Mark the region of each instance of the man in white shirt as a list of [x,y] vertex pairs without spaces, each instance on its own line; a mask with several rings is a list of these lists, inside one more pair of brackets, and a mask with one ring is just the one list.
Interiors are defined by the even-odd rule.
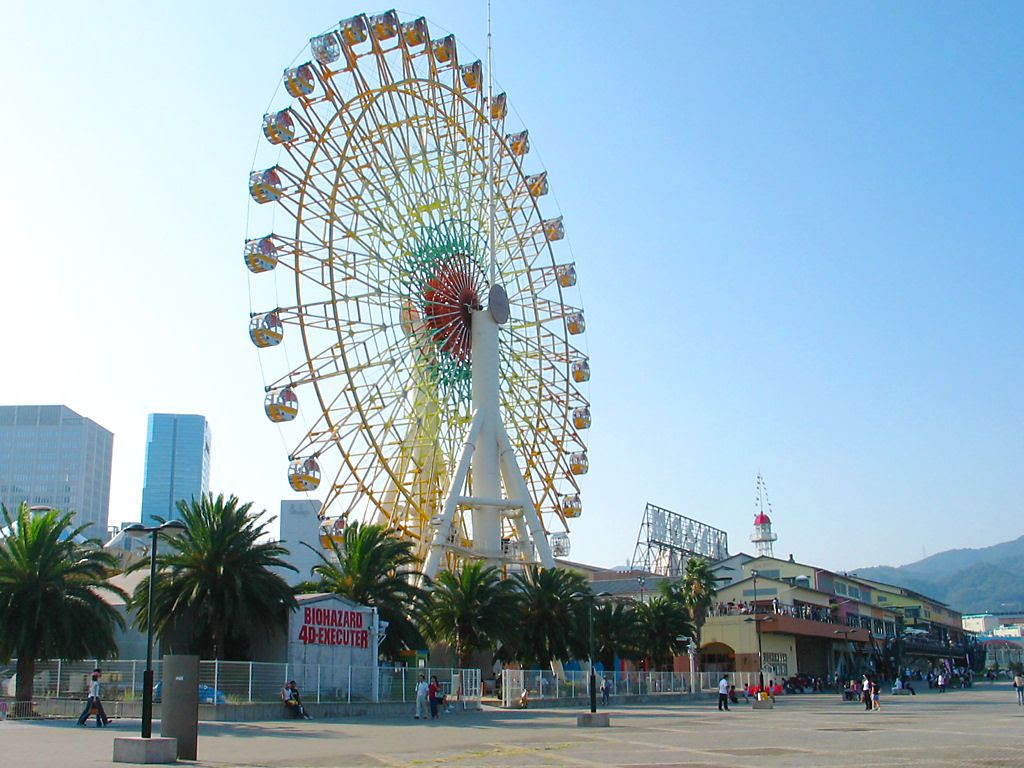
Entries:
[[420,675],[418,683],[416,687],[416,700],[415,719],[427,719],[426,713],[427,701],[429,686],[425,679],[424,675]]
[[719,711],[729,711],[729,683],[727,675],[723,674],[719,682],[719,688],[718,707]]

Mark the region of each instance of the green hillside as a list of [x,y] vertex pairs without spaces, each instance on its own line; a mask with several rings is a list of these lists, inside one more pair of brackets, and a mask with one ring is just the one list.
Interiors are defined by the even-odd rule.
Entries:
[[958,549],[941,552],[919,561],[898,567],[879,566],[856,569],[855,573],[860,576],[905,587],[939,600],[964,613],[979,613],[989,611],[1011,611],[1024,610],[1024,580],[1020,577],[1024,570],[1024,535],[1018,539],[979,549]]

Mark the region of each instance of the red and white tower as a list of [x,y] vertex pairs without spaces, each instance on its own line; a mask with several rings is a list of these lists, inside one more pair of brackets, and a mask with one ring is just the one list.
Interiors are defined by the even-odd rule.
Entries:
[[755,545],[758,556],[764,556],[773,557],[773,544],[777,539],[777,534],[773,533],[771,521],[769,514],[771,507],[767,495],[766,485],[760,472],[757,477],[757,498],[755,503],[757,511],[754,520],[754,528],[750,538]]

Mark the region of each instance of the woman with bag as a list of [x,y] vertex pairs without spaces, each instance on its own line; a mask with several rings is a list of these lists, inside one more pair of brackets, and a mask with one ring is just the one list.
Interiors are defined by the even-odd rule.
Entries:
[[439,704],[443,704],[444,697],[437,677],[432,675],[428,690],[428,699],[430,710],[431,719],[439,719],[438,710]]
[[77,721],[79,726],[85,727],[88,719],[91,715],[95,715],[97,727],[102,727],[110,724],[110,720],[106,715],[101,700],[101,685],[100,681],[101,671],[98,667],[93,672],[87,700],[85,708]]

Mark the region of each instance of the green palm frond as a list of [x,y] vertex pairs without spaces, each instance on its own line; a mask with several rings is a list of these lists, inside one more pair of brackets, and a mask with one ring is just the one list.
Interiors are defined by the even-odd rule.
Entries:
[[[267,635],[287,625],[288,611],[296,606],[293,590],[274,569],[296,569],[284,560],[289,551],[278,543],[267,540],[266,527],[273,518],[260,522],[260,518],[250,515],[251,503],[240,504],[237,497],[208,494],[190,503],[178,501],[178,509],[186,530],[168,538],[157,558],[158,577],[154,587],[153,624],[156,632],[164,636],[173,627],[188,629],[190,652],[217,658],[246,656],[249,635],[261,633]],[[149,614],[147,576],[135,589],[131,602],[136,609],[135,626],[145,628]],[[130,570],[150,567],[148,561],[139,561]]]

